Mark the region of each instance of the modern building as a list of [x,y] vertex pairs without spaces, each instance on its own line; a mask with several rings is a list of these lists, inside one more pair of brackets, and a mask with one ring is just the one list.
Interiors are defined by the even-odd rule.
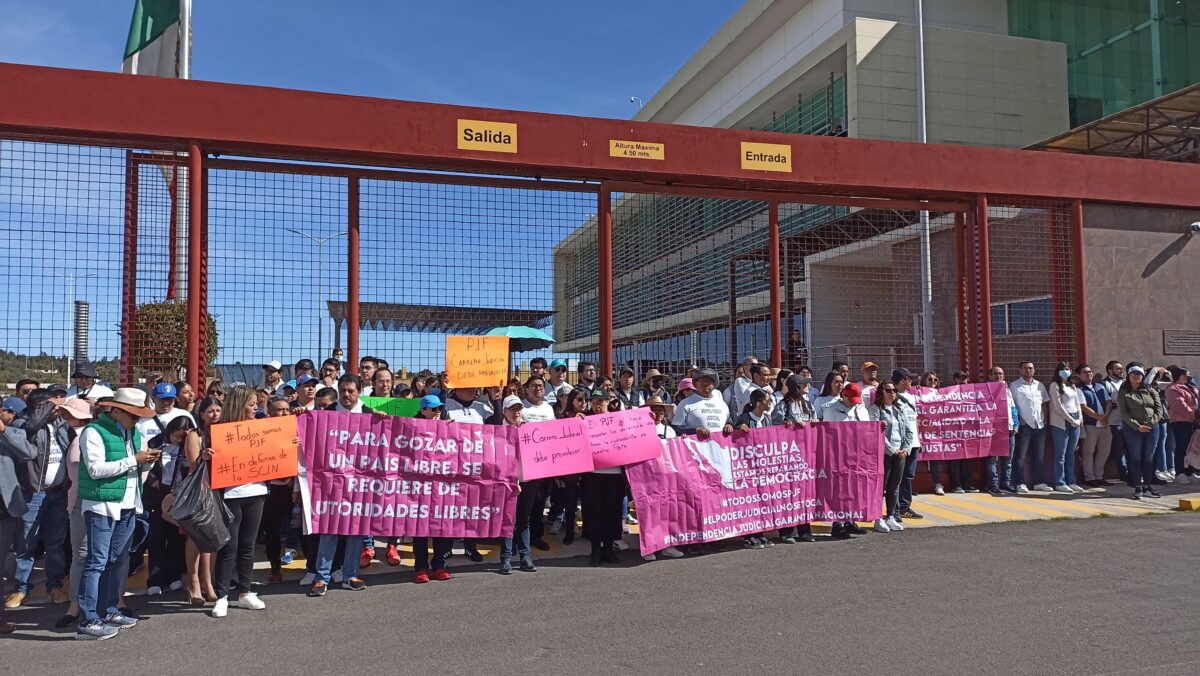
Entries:
[[[925,80],[928,142],[1023,148],[1063,135],[1074,126],[1198,80],[1196,49],[1187,52],[1188,40],[1200,35],[1200,3],[1012,0],[925,0]],[[640,111],[637,120],[903,141],[917,140],[916,33],[912,0],[749,0]],[[614,197],[614,362],[678,370],[687,364],[712,365],[729,373],[744,354],[768,355],[767,202],[629,193]],[[1121,298],[1174,285],[1197,260],[1197,245],[1165,258],[1157,267],[1113,281],[1106,271],[1123,268],[1112,247],[1131,247],[1152,258],[1200,215],[1088,205],[1082,253],[1072,226],[1071,204],[990,203],[990,267],[994,360],[1010,368],[1029,358],[1043,368],[1090,353],[1098,358],[1127,348],[1094,319],[1110,320],[1110,287],[1125,285]],[[917,213],[832,205],[783,204],[780,209],[784,320],[791,330],[784,359],[788,366],[807,360],[820,369],[839,358],[920,367],[926,337],[921,334]],[[589,355],[598,347],[595,220],[560,242],[555,252],[557,349]],[[934,368],[945,372],[963,365],[968,318],[959,316],[968,256],[952,214],[932,214],[931,243],[934,289]],[[1169,358],[1151,333],[1186,328],[1148,323],[1138,338],[1144,359]],[[837,161],[833,158],[797,158],[803,162]]]

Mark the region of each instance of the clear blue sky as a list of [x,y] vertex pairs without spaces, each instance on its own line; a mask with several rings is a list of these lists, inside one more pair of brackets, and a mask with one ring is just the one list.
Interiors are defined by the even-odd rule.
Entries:
[[[316,2],[272,3],[196,0],[193,11],[193,78],[391,98],[627,119],[636,111],[631,95],[647,101],[741,5],[733,0],[582,2]],[[594,213],[594,199],[562,194],[530,195],[406,185],[390,190],[363,189],[363,301],[552,309],[551,247]],[[119,152],[4,143],[8,152],[0,152],[0,230],[20,231],[0,253],[0,268],[30,271],[9,279],[15,293],[45,298],[10,312],[0,335],[7,349],[22,353],[65,353],[70,325],[65,281],[32,273],[39,263],[94,276],[78,282],[77,297],[92,302],[91,357],[118,355],[120,237],[123,209],[123,155]],[[319,311],[315,264],[299,275],[291,264],[315,258],[315,248],[285,230],[291,226],[324,237],[344,229],[340,183],[320,180],[278,181],[270,175],[225,172],[210,179],[210,311],[217,315],[222,347],[219,363],[316,358],[317,330],[312,318]],[[111,71],[119,70],[133,0],[81,2],[0,0],[0,61]],[[162,178],[148,166],[142,172],[139,303],[160,299],[165,288],[166,192]],[[364,330],[362,350],[413,368],[438,366],[441,338]],[[326,250],[323,279],[329,297],[344,298],[345,250],[337,239]],[[499,265],[547,270],[535,283],[499,282],[489,273]],[[465,294],[463,284],[425,286],[431,276],[473,278]],[[332,339],[327,325],[323,344],[327,353]]]

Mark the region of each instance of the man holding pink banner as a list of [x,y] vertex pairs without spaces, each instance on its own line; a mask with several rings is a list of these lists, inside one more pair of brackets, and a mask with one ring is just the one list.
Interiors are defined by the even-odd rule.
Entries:
[[714,434],[703,440],[693,436],[666,439],[661,457],[625,468],[638,507],[641,526],[641,549],[643,556],[674,545],[717,541],[813,521],[873,521],[881,515],[883,440],[878,423],[840,422],[802,428],[767,427],[730,435]]

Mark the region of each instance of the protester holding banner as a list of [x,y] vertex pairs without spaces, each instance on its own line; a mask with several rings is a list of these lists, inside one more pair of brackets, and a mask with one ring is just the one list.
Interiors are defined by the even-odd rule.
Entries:
[[916,444],[912,429],[909,424],[902,409],[897,405],[898,391],[895,383],[886,382],[876,386],[872,405],[869,409],[870,419],[882,422],[884,442],[884,478],[885,518],[876,519],[874,530],[881,533],[904,530],[903,524],[896,519],[900,483],[903,477],[905,462],[910,449]]
[[[590,565],[619,564],[615,551],[617,541],[622,539],[622,510],[627,488],[621,467],[610,467],[583,474],[580,481],[580,493],[583,506],[583,536],[591,541]],[[594,405],[592,415],[608,414],[608,394],[598,388],[593,390],[591,398]]]
[[[934,483],[933,493],[938,496],[944,496],[946,491],[941,479],[944,466],[949,476],[949,483],[953,492],[964,492],[962,479],[961,474],[963,466],[963,461],[946,461],[930,460],[928,464],[931,477]],[[919,376],[918,387],[936,389],[940,386],[940,378],[935,372],[927,371]],[[969,485],[969,475],[966,483]],[[958,488],[963,490],[954,490]]]
[[[478,394],[475,388],[453,388],[443,406],[446,418],[452,422],[483,425],[487,419],[491,417],[492,411],[487,404],[477,398]],[[473,538],[465,538],[463,542],[465,555],[470,561],[478,563],[483,561],[483,556],[478,550],[478,540]],[[390,542],[388,548],[389,564],[395,548]],[[397,565],[399,564],[398,552],[396,555]]]
[[[539,506],[536,501],[539,491],[539,481],[523,481],[518,468],[518,494],[516,502],[516,513],[514,530],[512,536],[501,539],[500,567],[499,572],[504,575],[510,575],[513,569],[511,561],[515,539],[521,569],[526,572],[537,572],[533,559],[530,538],[530,522]],[[519,427],[524,424],[523,413],[525,405],[517,395],[510,395],[501,402],[505,426]]]
[[524,408],[522,412],[523,420],[527,422],[536,422],[556,419],[554,409],[545,399],[545,380],[539,376],[531,376],[524,385],[526,399],[523,404]]
[[[562,534],[562,544],[569,545],[575,540],[575,524],[578,507],[580,476],[575,474],[556,477],[550,481],[553,486],[551,490],[549,517],[552,523],[549,534],[555,535]],[[557,412],[558,419],[573,418],[583,418],[590,413],[588,397],[582,390],[572,388],[562,400],[563,408]]]
[[[840,388],[838,399],[829,402],[825,407],[824,422],[834,422],[855,421],[866,422],[870,420],[869,414],[862,402],[861,386],[856,383],[850,383]],[[834,538],[843,539],[855,535],[860,535],[866,532],[853,521],[833,522],[831,533]]]
[[[419,584],[428,583],[431,578],[438,581],[447,581],[453,578],[447,569],[447,563],[451,555],[453,539],[441,537],[427,537],[413,536],[412,541],[414,560],[414,582]],[[421,398],[421,408],[418,414],[418,418],[433,420],[443,419],[443,405],[439,398],[434,395],[427,395]],[[432,561],[430,557],[430,543],[432,539]]]
[[[735,431],[748,432],[752,429],[757,429],[770,426],[772,421],[768,411],[771,401],[771,397],[767,390],[758,387],[757,379],[753,378],[751,388],[747,390],[749,394],[748,401],[733,423]],[[743,545],[749,549],[761,549],[774,546],[767,536],[766,532],[743,535]],[[756,364],[751,370],[760,369],[765,367]]]
[[1055,452],[1056,473],[1054,491],[1071,494],[1083,492],[1083,488],[1076,483],[1075,468],[1076,460],[1075,453],[1078,446],[1083,423],[1083,410],[1085,398],[1073,382],[1071,369],[1068,364],[1061,362],[1056,365],[1050,392],[1049,425]]
[[816,421],[816,415],[809,397],[809,392],[811,381],[799,375],[790,375],[782,383],[780,387],[780,398],[774,406],[772,412],[772,423],[789,427],[796,426],[802,427]]
[[793,374],[792,370],[784,368],[785,369],[776,369],[774,373],[774,380],[771,388],[772,396],[772,402],[771,409],[773,417],[777,405],[783,400],[787,379]]
[[672,423],[679,434],[694,434],[703,439],[718,431],[731,432],[733,428],[729,409],[721,397],[713,394],[720,381],[715,371],[706,368],[698,371],[692,380],[696,389],[693,394],[678,402]]
[[840,373],[835,370],[829,372],[825,378],[824,384],[819,394],[814,401],[814,410],[819,420],[825,420],[825,408],[835,402],[840,398],[841,391],[845,384],[845,377]]

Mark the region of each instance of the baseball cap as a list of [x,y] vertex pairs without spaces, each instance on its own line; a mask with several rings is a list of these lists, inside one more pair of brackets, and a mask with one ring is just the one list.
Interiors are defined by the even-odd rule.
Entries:
[[306,374],[297,377],[295,387],[299,388],[300,387],[310,383],[315,383],[319,380],[313,376]]
[[436,409],[442,407],[442,402],[438,396],[432,395],[426,395],[420,399],[420,404],[421,408],[425,408]]
[[874,368],[878,369],[880,367],[874,362],[870,361],[866,361],[861,364],[861,369],[865,369]]
[[26,409],[26,405],[25,401],[15,396],[11,396],[4,399],[2,404],[0,404],[0,408],[15,413],[20,414]]
[[629,367],[623,367],[619,372],[619,376],[626,375],[624,374],[634,375],[633,369]]
[[174,385],[170,383],[158,383],[153,389],[153,395],[155,399],[173,399],[177,398],[177,391]]
[[1136,365],[1127,369],[1127,373],[1131,374],[1135,373],[1139,375],[1145,376],[1145,371],[1140,365]]
[[63,396],[67,396],[68,392],[68,388],[64,385],[52,384],[45,387],[51,397]]
[[692,378],[684,378],[679,381],[677,388],[677,391],[691,390],[695,390],[695,387]]
[[88,362],[79,362],[74,370],[72,377],[86,377],[96,379],[98,376],[95,366]]
[[591,392],[590,398],[594,400],[598,399],[605,400],[610,399],[610,395],[606,390],[600,389],[596,389]]
[[842,395],[846,396],[852,404],[862,404],[862,391],[860,386],[856,383],[852,383],[845,386],[842,391]]
[[568,366],[567,362],[562,359],[555,359],[550,362],[550,369],[559,368],[567,368]]
[[523,402],[518,396],[514,395],[509,395],[502,401],[502,408],[506,410],[515,406],[523,406]]
[[904,368],[897,368],[892,373],[891,381],[898,382],[905,379],[914,380],[918,377],[915,374]]
[[87,401],[79,398],[75,398],[65,403],[62,408],[63,412],[78,420],[88,420],[93,419],[91,408]]
[[273,360],[262,365],[264,369],[270,369],[276,371],[281,371],[283,365],[277,360]]

